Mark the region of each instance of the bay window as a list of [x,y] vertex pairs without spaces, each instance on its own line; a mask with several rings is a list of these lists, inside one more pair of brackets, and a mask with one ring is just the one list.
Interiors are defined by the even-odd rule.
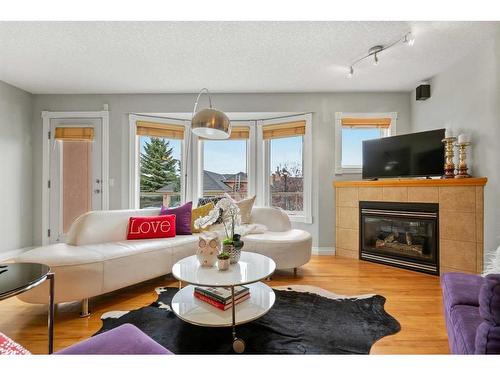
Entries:
[[[189,132],[189,113],[184,120],[181,114],[164,114],[160,117],[149,115],[130,114],[130,204],[130,208],[142,208],[178,205],[190,200],[196,205],[199,199],[218,197],[226,193],[238,201],[256,194],[256,205],[279,207],[288,213],[292,221],[312,223],[312,198],[312,114],[294,115],[262,120],[232,120],[230,139],[222,140],[202,139]],[[176,121],[170,117],[182,117]]]

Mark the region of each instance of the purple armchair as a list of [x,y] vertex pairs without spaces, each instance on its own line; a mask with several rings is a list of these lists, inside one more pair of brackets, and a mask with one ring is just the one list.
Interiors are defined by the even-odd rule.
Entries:
[[484,278],[480,276],[457,273],[446,273],[442,276],[441,283],[443,296],[446,324],[450,349],[453,354],[500,354],[500,274],[489,275]]
[[134,354],[173,354],[156,342],[132,324],[124,324],[120,326],[73,345],[56,353],[60,355],[77,355],[81,354],[85,355],[100,354],[104,355],[125,354],[133,355]]

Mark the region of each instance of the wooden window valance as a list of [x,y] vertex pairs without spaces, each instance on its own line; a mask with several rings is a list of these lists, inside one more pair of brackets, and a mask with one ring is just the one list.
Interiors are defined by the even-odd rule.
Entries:
[[152,122],[146,121],[136,121],[136,134],[140,136],[158,137],[174,139],[184,139],[184,126],[181,125]]
[[263,140],[289,137],[297,136],[301,136],[305,134],[306,121],[296,121],[292,122],[278,124],[268,125],[263,126]]
[[346,118],[341,118],[342,127],[355,128],[359,127],[384,128],[390,128],[392,119],[390,118]]
[[90,127],[56,127],[55,132],[54,138],[57,140],[68,141],[94,141],[94,128]]

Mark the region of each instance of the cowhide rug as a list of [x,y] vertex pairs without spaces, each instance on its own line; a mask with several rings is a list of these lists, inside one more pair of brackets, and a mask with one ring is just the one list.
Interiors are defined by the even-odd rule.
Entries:
[[[292,285],[284,287],[275,287],[276,301],[271,310],[264,316],[254,321],[237,327],[237,336],[245,340],[247,354],[368,354],[373,344],[382,337],[397,333],[400,329],[400,324],[384,310],[385,298],[379,295],[368,295],[353,297],[341,296],[320,288],[300,285]],[[176,354],[233,354],[231,328],[210,328],[195,326],[184,322],[173,313],[170,307],[170,303],[178,288],[157,288],[158,300],[149,306],[132,311],[116,311],[102,314],[103,326],[97,334],[111,329],[125,323],[130,323],[136,326],[159,343]]]

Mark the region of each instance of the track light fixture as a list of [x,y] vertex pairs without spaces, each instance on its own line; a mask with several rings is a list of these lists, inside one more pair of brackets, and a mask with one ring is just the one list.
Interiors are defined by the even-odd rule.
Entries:
[[379,54],[384,51],[392,47],[401,42],[409,46],[413,46],[415,42],[415,38],[411,31],[409,31],[397,40],[387,45],[376,45],[369,49],[367,54],[357,59],[352,62],[349,68],[348,78],[352,78],[354,74],[354,66],[369,57],[373,56],[373,64],[378,66],[379,60]]

